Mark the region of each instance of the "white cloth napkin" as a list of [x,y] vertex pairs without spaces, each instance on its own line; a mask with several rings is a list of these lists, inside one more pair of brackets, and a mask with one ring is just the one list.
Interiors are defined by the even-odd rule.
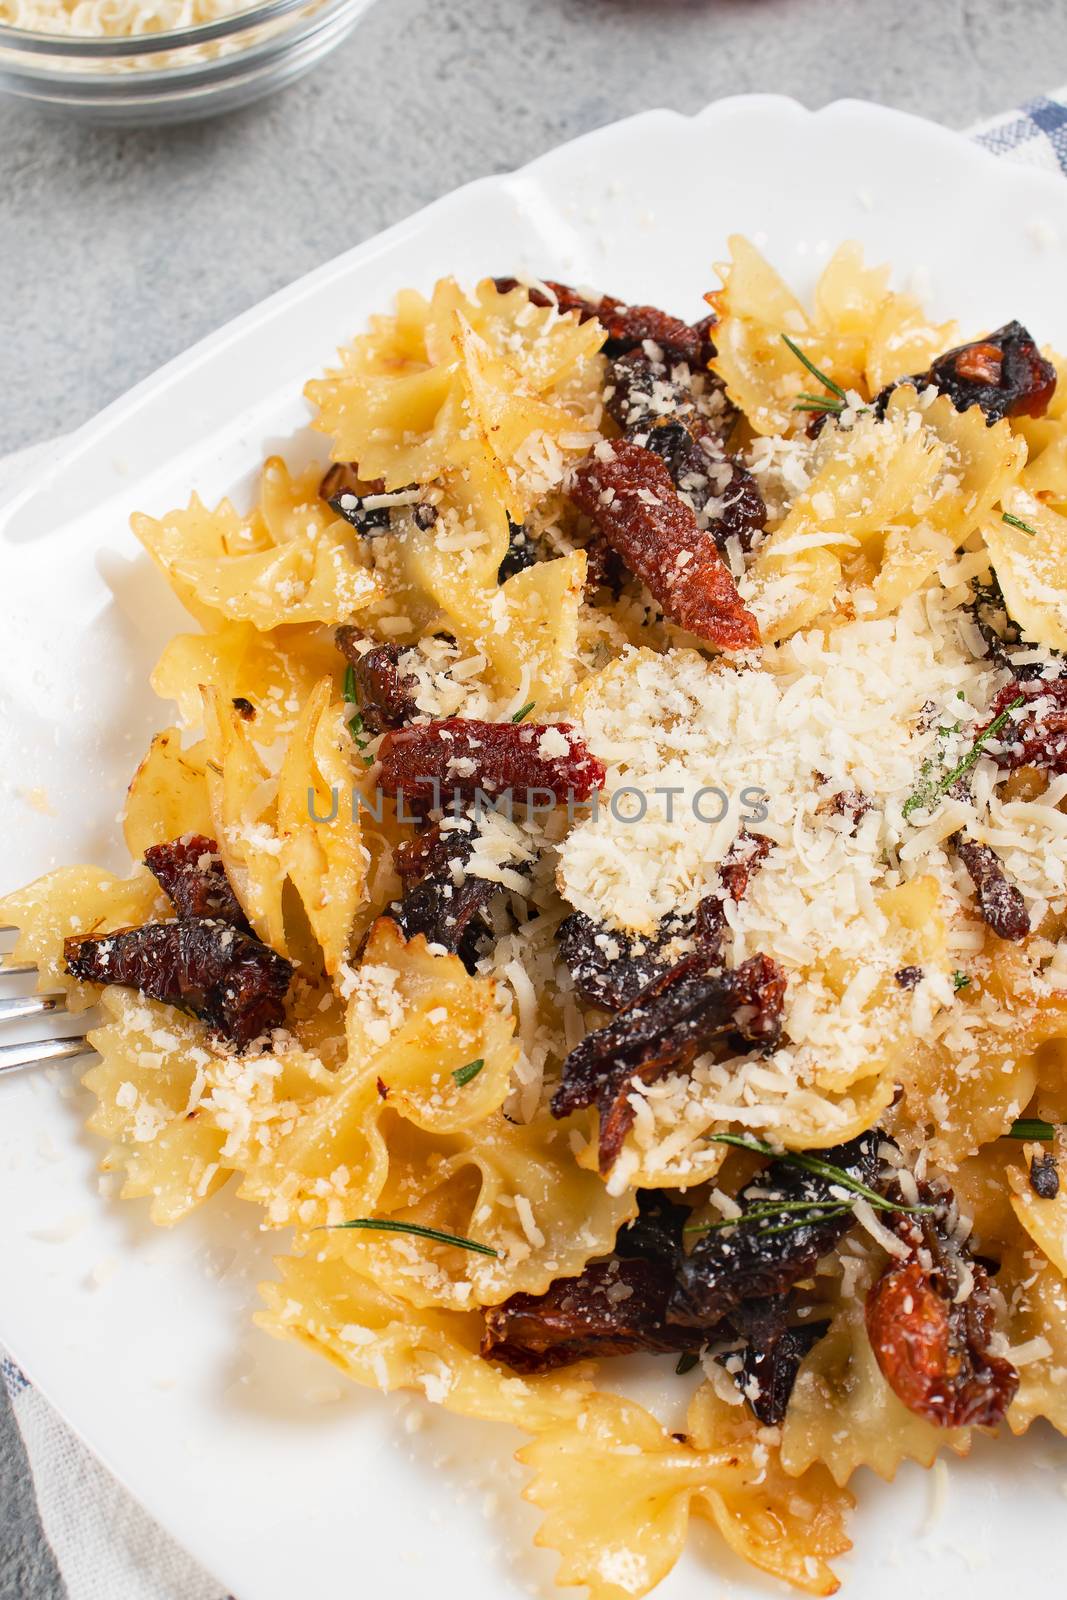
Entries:
[[[69,1600],[224,1600],[220,1586],[161,1529],[82,1444],[9,1359],[1,1361],[0,1369],[28,1455],[41,1522],[64,1580]],[[969,130],[974,139],[996,155],[1017,163],[1067,175],[1067,86]],[[0,459],[0,499],[32,471],[34,463],[62,441],[53,440]]]

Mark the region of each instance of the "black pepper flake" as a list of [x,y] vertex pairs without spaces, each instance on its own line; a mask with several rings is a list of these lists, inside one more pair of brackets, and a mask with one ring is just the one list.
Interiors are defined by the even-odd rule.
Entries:
[[923,978],[924,972],[922,967],[913,965],[900,968],[894,974],[895,980],[902,989],[913,990]]
[[1055,1159],[1049,1152],[1031,1158],[1029,1178],[1031,1189],[1039,1198],[1050,1200],[1057,1198],[1060,1187],[1059,1174]]

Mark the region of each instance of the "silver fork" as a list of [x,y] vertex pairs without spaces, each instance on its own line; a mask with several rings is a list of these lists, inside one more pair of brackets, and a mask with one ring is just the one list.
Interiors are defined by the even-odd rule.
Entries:
[[[0,1075],[32,1066],[91,1055],[95,1052],[83,1034],[66,1036],[46,1036],[0,1045]],[[63,994],[16,994],[0,997],[0,1026],[42,1016],[67,1016]],[[0,979],[31,975],[38,971],[33,963],[0,964]],[[0,935],[9,935],[17,931],[9,927],[0,927]]]

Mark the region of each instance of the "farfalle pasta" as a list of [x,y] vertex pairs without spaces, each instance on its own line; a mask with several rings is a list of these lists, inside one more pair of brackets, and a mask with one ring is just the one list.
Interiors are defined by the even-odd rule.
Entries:
[[[166,644],[151,681],[172,710],[131,779],[123,820],[130,874],[64,867],[2,902],[22,959],[75,1011],[94,1005],[91,1127],[124,1194],[169,1227],[228,1182],[278,1236],[277,1275],[262,1288],[261,1328],[316,1350],[353,1380],[524,1429],[520,1459],[562,1582],[605,1600],[647,1594],[678,1560],[694,1513],[750,1563],[811,1595],[835,1592],[855,1472],[967,1453],[976,1429],[1024,1432],[1038,1417],[1067,1432],[1067,943],[1067,566],[1067,401],[1058,358],[1015,321],[964,342],[844,244],[803,303],[749,241],[736,237],[699,321],[539,279],[403,290],[306,390],[323,455],[313,468],[266,460],[251,510],[199,500],[133,527],[198,626]],[[622,1353],[662,1364],[690,1392],[684,1429],[598,1382]]]

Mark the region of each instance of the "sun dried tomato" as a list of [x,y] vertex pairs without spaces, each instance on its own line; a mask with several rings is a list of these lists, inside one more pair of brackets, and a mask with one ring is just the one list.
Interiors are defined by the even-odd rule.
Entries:
[[[533,285],[524,285],[532,303],[543,308],[555,304],[561,313],[576,312],[581,323],[596,318],[604,328],[606,335],[603,351],[607,356],[618,356],[648,341],[654,342],[666,353],[695,367],[703,362],[708,345],[708,318],[695,327],[650,305],[628,305],[609,295],[591,298],[568,286],[551,280],[543,280],[549,295]],[[519,286],[519,279],[505,277],[493,279],[498,292],[507,293]]]
[[899,968],[894,974],[895,981],[900,988],[911,991],[923,980],[924,970],[921,966],[910,965]]
[[[722,892],[706,895],[693,913],[673,913],[663,919],[653,935],[642,936],[601,927],[583,913],[575,912],[556,931],[561,955],[575,983],[579,996],[588,1004],[615,1011],[631,1003],[642,989],[672,966],[678,953],[670,950],[681,941],[694,941],[709,950],[720,952],[726,924]],[[722,891],[736,902],[744,898],[751,875],[771,848],[772,840],[741,830],[717,870]]]
[[657,1260],[634,1257],[589,1264],[577,1278],[557,1280],[543,1295],[516,1293],[499,1306],[486,1308],[481,1354],[526,1375],[549,1371],[583,1358],[646,1352],[675,1352],[699,1349],[706,1331],[669,1326],[663,1316],[673,1281],[671,1267]]
[[961,831],[951,835],[951,842],[974,885],[980,914],[993,933],[1004,940],[1017,941],[1026,938],[1031,930],[1030,920],[1022,893],[1008,878],[997,854],[990,846],[968,839]]
[[770,1298],[747,1301],[736,1307],[727,1320],[715,1327],[716,1342],[728,1337],[744,1342],[737,1352],[725,1352],[716,1358],[731,1374],[758,1421],[769,1427],[780,1426],[784,1420],[799,1367],[804,1357],[829,1329],[828,1320],[790,1321],[790,1316],[796,1317],[797,1307],[792,1296],[783,1295]]
[[677,1203],[668,1190],[637,1190],[638,1215],[619,1230],[616,1238],[614,1254],[623,1257],[641,1257],[665,1262],[673,1268],[680,1256],[683,1245],[683,1230],[690,1217],[690,1209]]
[[[379,750],[381,788],[389,795],[402,794],[416,804],[441,805],[443,795],[471,799],[479,792],[496,797],[509,792],[521,804],[548,795],[560,800],[584,801],[605,783],[605,766],[590,753],[581,737],[570,724],[494,723],[455,717],[387,733]],[[556,753],[561,742],[566,749]]]
[[742,827],[718,868],[720,891],[713,891],[703,898],[696,909],[694,936],[704,948],[717,952],[721,950],[727,927],[725,899],[738,903],[745,897],[750,880],[770,851],[773,841],[763,835],[750,833]]
[[385,479],[364,481],[359,476],[358,466],[354,463],[335,463],[326,472],[319,486],[319,494],[336,514],[348,522],[363,535],[388,530],[390,523],[389,507],[377,507],[368,511],[364,506],[364,498],[385,493]]
[[145,851],[144,861],[174,905],[179,916],[214,919],[250,935],[251,927],[227,877],[216,841],[197,834],[188,834],[172,841],[151,846]]
[[742,550],[748,551],[767,522],[766,505],[754,478],[738,460],[727,456],[716,436],[704,427],[688,427],[681,422],[671,420],[659,423],[646,433],[638,433],[631,441],[661,456],[680,495],[692,508],[723,553],[730,538],[736,538]]
[[165,1002],[201,1018],[218,1038],[233,1043],[240,1051],[285,1022],[284,1000],[293,972],[292,964],[260,941],[221,921],[196,917],[143,926],[100,936],[67,938],[64,943],[64,960],[70,974],[85,981],[134,987],[149,998]]
[[234,710],[246,721],[255,720],[256,712],[254,705],[247,697],[241,696],[232,697],[231,703]]
[[691,938],[693,929],[692,917],[672,916],[664,919],[653,935],[641,936],[602,927],[582,912],[574,912],[556,930],[560,954],[574,981],[577,992],[584,1003],[615,1012],[634,1000],[641,990],[673,964],[668,949],[679,940]]
[[[914,385],[920,390],[931,385],[948,397],[959,412],[978,404],[990,425],[1009,416],[1044,417],[1056,388],[1056,369],[1042,356],[1027,329],[1017,321],[1012,321],[980,340],[954,348],[936,359],[927,372],[897,381]],[[878,395],[875,402],[876,411],[883,415],[886,401],[895,384],[891,384]]]
[[626,569],[618,555],[601,535],[595,533],[584,547],[587,561],[586,577],[584,586],[586,594],[592,595],[602,587],[610,588],[616,600],[626,579]]
[[1002,1421],[1018,1388],[1018,1373],[1009,1361],[988,1353],[993,1330],[993,1311],[987,1270],[944,1230],[951,1194],[936,1195],[925,1185],[919,1185],[923,1203],[938,1202],[938,1211],[931,1217],[891,1213],[890,1224],[912,1253],[906,1262],[893,1258],[866,1296],[866,1329],[880,1369],[896,1396],[914,1413],[939,1427],[994,1426]]
[[998,750],[990,753],[1001,768],[1013,769],[1022,766],[1036,766],[1057,773],[1067,772],[1067,676],[1054,679],[1039,678],[1021,681],[1017,678],[1003,688],[990,709],[990,722],[1021,697],[1026,703],[997,734]]
[[561,1081],[550,1104],[556,1118],[594,1104],[599,1112],[599,1169],[606,1173],[616,1160],[635,1113],[629,1099],[636,1082],[648,1083],[687,1067],[716,1040],[735,1033],[747,1044],[773,1050],[779,1036],[786,983],[785,973],[768,957],[756,954],[735,970],[724,971],[717,952],[698,950],[652,981],[608,1025],[587,1035],[566,1058]]
[[1010,671],[1014,680],[1018,682],[1041,678],[1045,668],[1042,662],[1022,659],[1029,650],[1022,637],[1022,630],[1010,615],[1003,592],[995,574],[991,572],[987,582],[971,581],[972,594],[966,608],[973,618],[985,644],[985,654],[997,665]]
[[[754,478],[736,458],[728,456],[709,419],[699,410],[689,381],[671,371],[665,362],[653,360],[642,351],[634,351],[612,363],[607,409],[630,442],[652,450],[663,459],[674,483],[723,552],[729,539],[735,538],[746,551],[766,525],[766,505]],[[728,422],[732,413],[724,409],[722,421]]]
[[608,386],[605,392],[605,409],[623,432],[650,428],[667,417],[685,420],[697,413],[692,385],[680,374],[676,376],[664,361],[655,361],[641,350],[635,350],[613,361],[608,371]]
[[500,891],[500,884],[465,871],[475,844],[476,830],[470,818],[446,820],[425,828],[399,846],[395,854],[395,865],[404,885],[404,895],[387,909],[408,940],[421,933],[429,942],[459,956],[470,971],[474,968],[481,943],[490,930],[484,914],[492,898]]
[[[730,1316],[741,1303],[785,1294],[844,1236],[854,1221],[847,1199],[840,1215],[825,1214],[841,1204],[834,1180],[776,1160],[756,1174],[735,1197],[742,1211],[735,1223],[702,1234],[692,1251],[682,1261],[668,1313],[670,1321],[703,1327],[717,1318]],[[839,1147],[810,1152],[868,1186],[877,1183],[880,1166],[877,1149],[885,1136],[876,1128]],[[814,1208],[809,1214],[796,1209],[801,1206]],[[783,1208],[774,1214],[776,1202]]]
[[497,580],[501,585],[509,578],[539,562],[541,555],[536,543],[528,533],[524,525],[515,523],[508,517],[509,541],[508,549],[498,568]]
[[664,462],[652,451],[622,440],[613,443],[605,460],[592,454],[575,470],[571,498],[647,587],[670,619],[697,636],[725,650],[754,649],[760,642],[756,620],[741,602],[735,583],[714,542],[699,526],[695,512],[679,496]]
[[819,807],[820,811],[825,811],[847,818],[851,825],[851,832],[855,833],[860,822],[873,808],[873,802],[862,791],[855,789],[845,789],[836,793]]
[[364,729],[373,736],[405,725],[419,712],[414,692],[418,682],[413,674],[401,674],[399,662],[404,648],[394,643],[377,645],[365,652],[359,651],[358,642],[363,636],[357,627],[343,626],[336,630],[335,641],[344,658],[352,667],[358,706]]

